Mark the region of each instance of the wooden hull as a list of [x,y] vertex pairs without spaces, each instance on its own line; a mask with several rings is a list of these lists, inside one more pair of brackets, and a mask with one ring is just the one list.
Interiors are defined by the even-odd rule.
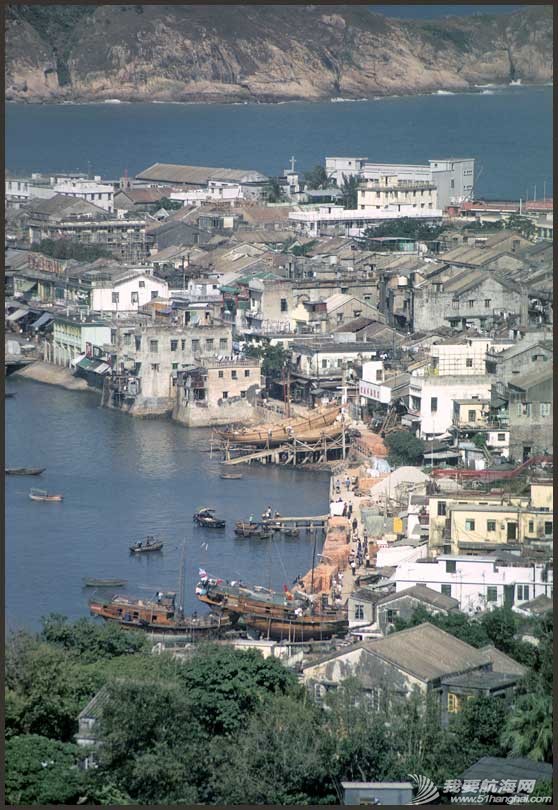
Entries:
[[59,502],[63,501],[63,495],[38,496],[29,494],[29,498],[34,501],[47,502]]
[[167,618],[165,606],[155,605],[141,606],[133,603],[125,604],[96,602],[92,601],[89,604],[91,614],[116,623],[127,629],[138,629],[145,632],[184,635],[191,635],[197,637],[204,637],[210,635],[216,635],[221,631],[231,627],[233,621],[227,616],[216,617],[210,616],[197,618],[189,617],[180,618],[176,617]]
[[215,529],[224,529],[227,523],[223,520],[216,519],[212,519],[194,518],[195,523],[199,526],[204,528]]
[[284,603],[272,602],[253,597],[233,594],[218,594],[210,593],[206,595],[200,594],[196,594],[198,599],[203,603],[227,614],[238,617],[248,614],[277,617],[281,618],[293,612],[293,602],[285,599]]
[[272,446],[284,443],[294,436],[301,439],[307,438],[315,433],[319,437],[320,431],[334,423],[340,412],[340,408],[336,406],[311,417],[305,418],[295,418],[291,420],[286,420],[280,425],[271,426],[266,425],[254,429],[239,431],[215,431],[220,437],[236,444],[240,444]]
[[127,584],[127,580],[121,579],[107,579],[105,580],[101,579],[85,578],[83,581],[84,587],[104,588],[107,587],[125,587]]
[[36,476],[42,474],[47,468],[6,468],[5,473],[6,475],[23,476]]
[[251,614],[243,615],[243,621],[247,628],[261,634],[266,638],[277,640],[286,640],[298,642],[327,639],[340,635],[344,635],[348,629],[348,621],[344,618],[331,618],[319,616],[305,616],[298,618],[288,618],[266,617]]

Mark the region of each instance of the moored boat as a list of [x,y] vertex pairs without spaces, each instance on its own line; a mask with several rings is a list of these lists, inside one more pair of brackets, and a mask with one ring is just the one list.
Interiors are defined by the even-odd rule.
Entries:
[[234,534],[238,536],[243,537],[253,537],[263,539],[269,539],[272,535],[271,528],[261,524],[240,521],[235,524]]
[[160,592],[153,599],[145,600],[116,596],[107,601],[93,599],[89,601],[90,613],[107,621],[113,621],[125,628],[142,630],[146,632],[180,634],[196,637],[218,637],[221,631],[230,628],[232,624],[231,618],[223,615],[191,616],[183,616],[181,609],[176,607],[176,594],[172,592]]
[[42,474],[47,468],[21,467],[23,468],[6,468],[5,473],[6,475],[23,476],[36,476]]
[[218,529],[225,528],[226,523],[224,519],[216,518],[214,515],[215,510],[210,508],[201,508],[193,516],[193,520],[197,525],[208,528],[214,528]]
[[61,502],[63,499],[63,495],[59,494],[48,494],[46,490],[31,489],[29,493],[29,497],[31,500],[45,502]]
[[84,587],[100,588],[111,587],[125,587],[127,584],[127,580],[123,579],[104,579],[88,578],[84,578],[83,581]]
[[161,541],[157,541],[153,536],[148,536],[144,541],[140,541],[133,545],[129,547],[130,553],[143,553],[154,552],[162,550],[164,543]]
[[220,476],[221,479],[230,480],[236,480],[241,479],[243,478],[243,474],[239,473],[221,473]]

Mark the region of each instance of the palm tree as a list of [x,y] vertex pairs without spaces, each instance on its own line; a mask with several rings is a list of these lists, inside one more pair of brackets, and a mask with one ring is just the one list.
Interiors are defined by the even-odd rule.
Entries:
[[347,176],[343,174],[343,182],[340,189],[343,197],[343,204],[346,209],[357,209],[357,191],[360,183],[359,178],[355,175]]
[[512,756],[526,756],[533,760],[550,762],[552,755],[553,732],[552,717],[552,696],[539,692],[531,692],[518,698],[517,702],[504,727],[502,735],[502,743],[509,749]]

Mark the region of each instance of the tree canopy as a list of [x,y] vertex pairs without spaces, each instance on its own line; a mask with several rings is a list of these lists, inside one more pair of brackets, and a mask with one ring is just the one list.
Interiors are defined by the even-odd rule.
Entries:
[[114,258],[112,253],[107,249],[100,246],[83,244],[77,241],[62,239],[55,240],[45,239],[31,245],[32,250],[53,258],[64,260],[74,259],[78,261],[91,262],[99,258]]
[[425,443],[406,430],[399,430],[387,434],[384,440],[388,448],[388,460],[391,465],[395,467],[408,465],[409,466],[417,466],[422,464],[425,448]]
[[312,169],[304,172],[304,180],[307,186],[311,190],[315,190],[324,189],[333,184],[329,179],[325,169],[323,165],[316,164]]
[[365,239],[384,237],[405,238],[425,242],[437,240],[447,226],[441,225],[432,225],[407,217],[402,217],[395,220],[383,222],[378,225],[367,229],[364,234]]

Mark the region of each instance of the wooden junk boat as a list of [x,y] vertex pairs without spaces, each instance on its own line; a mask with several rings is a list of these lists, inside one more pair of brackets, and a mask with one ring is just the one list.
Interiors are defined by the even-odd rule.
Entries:
[[234,623],[241,618],[247,627],[275,640],[288,639],[295,641],[325,639],[345,634],[348,628],[348,621],[344,612],[333,609],[318,609],[308,595],[301,592],[292,593],[286,589],[283,594],[256,586],[251,588],[204,577],[196,587],[196,596],[202,602],[229,615]]
[[45,502],[61,502],[63,499],[63,495],[59,494],[48,494],[46,490],[31,489],[29,493],[29,497],[31,500]]
[[47,469],[45,468],[21,467],[23,468],[5,468],[5,475],[24,476],[36,476],[41,474]]
[[90,614],[115,622],[128,629],[140,629],[148,632],[186,635],[194,638],[217,637],[221,631],[230,627],[232,623],[231,619],[226,615],[184,616],[182,610],[176,606],[176,594],[172,592],[158,593],[154,598],[149,600],[133,599],[122,596],[116,596],[106,601],[91,599],[89,603]]
[[238,430],[223,431],[215,430],[216,435],[221,439],[236,444],[269,446],[279,445],[295,437],[302,440],[319,439],[322,433],[334,435],[342,431],[342,422],[336,422],[341,412],[339,405],[321,410],[314,415],[309,417],[288,419],[279,424],[272,425],[268,424],[253,428],[245,428]]
[[161,541],[157,541],[153,536],[149,536],[143,541],[139,541],[134,545],[129,547],[130,552],[135,554],[139,553],[143,553],[156,552],[162,550],[164,543]]
[[226,524],[225,520],[215,517],[214,514],[215,510],[210,508],[200,508],[193,516],[193,520],[198,525],[207,528],[213,528],[218,529],[225,528]]

